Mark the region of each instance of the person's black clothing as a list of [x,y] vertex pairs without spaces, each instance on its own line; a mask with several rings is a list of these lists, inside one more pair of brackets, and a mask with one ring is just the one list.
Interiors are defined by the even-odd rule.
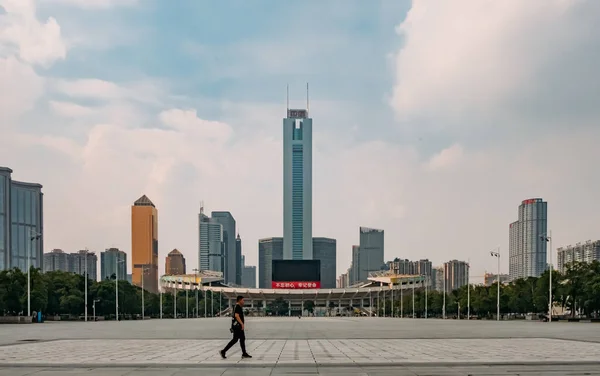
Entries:
[[231,330],[233,334],[233,338],[221,352],[221,356],[224,358],[227,351],[239,341],[242,352],[242,356],[248,357],[245,346],[245,335],[244,331],[239,323],[236,318],[236,313],[239,317],[243,324],[244,322],[244,315],[243,308],[238,304],[236,304],[232,318],[232,323]]
[[245,334],[243,330],[242,331],[240,326],[239,328],[233,330],[233,337],[232,339],[223,350],[222,355],[225,355],[228,350],[235,345],[238,341],[239,339],[241,349],[242,351],[242,355],[243,355],[247,354],[245,346]]

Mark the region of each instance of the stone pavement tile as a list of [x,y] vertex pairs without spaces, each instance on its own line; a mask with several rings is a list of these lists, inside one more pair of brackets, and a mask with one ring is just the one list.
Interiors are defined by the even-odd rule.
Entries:
[[138,368],[130,371],[126,376],[172,376],[176,372],[176,368]]
[[220,376],[224,374],[227,369],[223,368],[182,368],[176,370],[172,376]]
[[319,369],[315,366],[305,367],[299,366],[301,367],[277,367],[273,368],[271,375],[273,376],[286,375],[297,375],[299,374],[306,375],[310,374],[315,375],[319,375]]
[[[241,368],[229,369],[224,372],[221,376],[269,376],[273,370],[270,366],[266,368]],[[199,368],[199,375],[203,376],[201,372],[203,370]]]
[[0,376],[29,376],[34,374],[37,372],[42,370],[44,368],[0,368]]

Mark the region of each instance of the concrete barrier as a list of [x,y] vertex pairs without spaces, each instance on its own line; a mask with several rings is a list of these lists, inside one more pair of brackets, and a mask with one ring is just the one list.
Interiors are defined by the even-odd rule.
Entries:
[[0,316],[0,324],[14,324],[27,323],[31,323],[33,322],[32,317],[22,316]]

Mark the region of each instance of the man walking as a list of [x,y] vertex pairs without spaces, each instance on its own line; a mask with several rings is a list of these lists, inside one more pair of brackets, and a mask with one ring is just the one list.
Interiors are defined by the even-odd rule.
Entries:
[[234,334],[232,339],[223,350],[220,351],[220,354],[223,359],[226,359],[226,352],[239,341],[242,352],[242,358],[253,358],[246,352],[245,343],[244,320],[243,305],[244,307],[244,300],[243,296],[237,296],[236,303],[232,320],[231,332]]

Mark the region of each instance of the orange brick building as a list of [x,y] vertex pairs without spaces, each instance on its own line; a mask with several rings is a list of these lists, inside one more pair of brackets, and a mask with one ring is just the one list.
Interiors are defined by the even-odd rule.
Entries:
[[142,287],[148,292],[158,293],[158,213],[156,208],[147,196],[144,195],[136,201],[132,207],[132,226],[131,230],[132,248],[132,283],[137,286]]

